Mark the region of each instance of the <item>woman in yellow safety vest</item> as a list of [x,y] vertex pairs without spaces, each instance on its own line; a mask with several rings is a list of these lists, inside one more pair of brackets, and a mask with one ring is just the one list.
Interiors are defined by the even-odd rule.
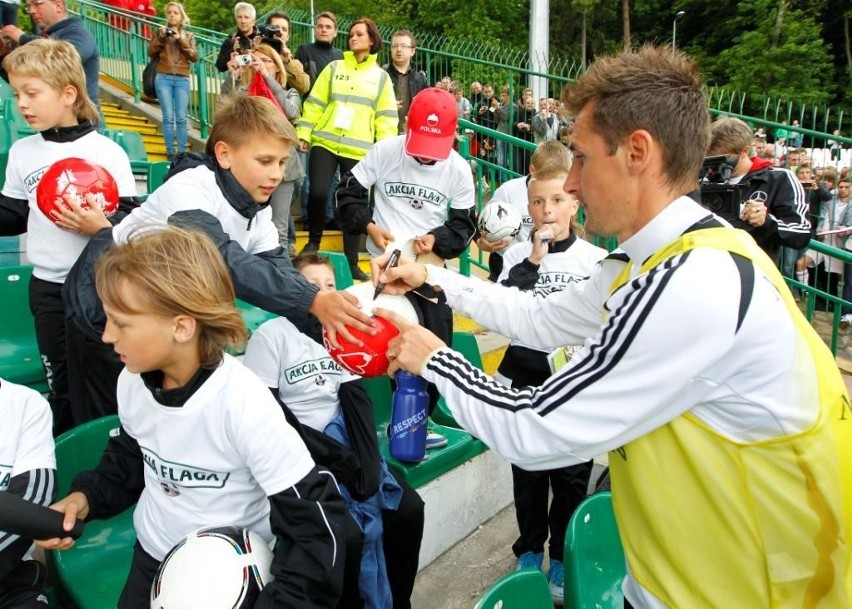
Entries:
[[[354,21],[349,30],[349,51],[344,52],[344,58],[328,64],[318,77],[303,105],[302,117],[297,127],[301,150],[310,152],[307,172],[310,180],[308,212],[309,241],[302,251],[307,252],[319,250],[325,224],[325,209],[331,184],[337,169],[343,175],[354,167],[377,140],[398,135],[398,106],[389,76],[377,63],[377,54],[382,44],[381,36],[374,22],[366,17]],[[359,235],[344,235],[344,249],[355,279],[367,278],[357,267]]]

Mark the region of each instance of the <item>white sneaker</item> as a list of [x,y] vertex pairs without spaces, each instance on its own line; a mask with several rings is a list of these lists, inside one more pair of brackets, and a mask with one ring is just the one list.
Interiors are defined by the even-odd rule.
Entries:
[[840,321],[840,328],[846,328],[852,325],[852,313],[848,313],[841,316]]

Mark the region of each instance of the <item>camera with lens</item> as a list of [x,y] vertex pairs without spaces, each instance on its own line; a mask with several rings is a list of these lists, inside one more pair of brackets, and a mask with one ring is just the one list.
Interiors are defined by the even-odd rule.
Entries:
[[176,37],[178,34],[176,30],[170,27],[165,27],[163,31],[164,34],[169,37]]
[[280,27],[268,24],[264,24],[262,25],[258,25],[258,30],[263,38],[274,38],[278,37],[281,33]]
[[252,55],[248,54],[242,54],[236,56],[235,60],[236,60],[237,65],[245,67],[251,65],[253,59]]
[[739,158],[738,156],[717,155],[704,158],[700,175],[701,205],[730,222],[740,219],[742,208],[748,199],[749,191],[749,182],[730,183],[730,178]]

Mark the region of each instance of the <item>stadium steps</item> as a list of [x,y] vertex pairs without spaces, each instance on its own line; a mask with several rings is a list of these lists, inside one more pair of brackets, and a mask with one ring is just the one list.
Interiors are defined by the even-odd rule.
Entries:
[[167,161],[165,145],[159,126],[142,116],[123,108],[115,103],[101,100],[101,105],[107,128],[112,130],[135,131],[141,135],[149,162]]

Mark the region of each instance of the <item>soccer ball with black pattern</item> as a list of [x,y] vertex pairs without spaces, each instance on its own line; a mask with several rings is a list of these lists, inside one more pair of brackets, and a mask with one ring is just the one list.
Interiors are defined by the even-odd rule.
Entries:
[[164,558],[158,569],[153,582],[150,597],[150,609],[248,609],[254,605],[262,589],[271,579],[270,570],[272,559],[272,552],[262,538],[254,532],[234,526],[224,526],[201,529],[189,535],[174,546]]
[[504,239],[512,239],[519,233],[522,223],[522,216],[515,207],[503,202],[497,201],[486,204],[480,213],[478,219],[478,229],[485,234],[486,241],[495,242]]

